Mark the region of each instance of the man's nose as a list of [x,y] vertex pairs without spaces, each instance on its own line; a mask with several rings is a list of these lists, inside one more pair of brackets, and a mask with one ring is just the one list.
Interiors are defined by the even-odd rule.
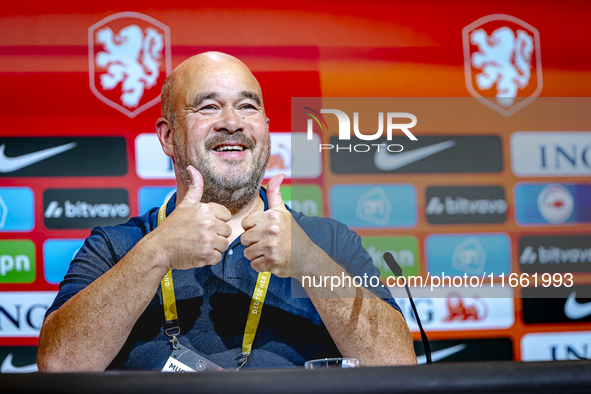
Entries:
[[245,123],[241,117],[236,112],[234,108],[225,107],[222,111],[220,119],[214,124],[214,128],[216,131],[225,132],[231,134],[238,132],[243,132],[245,127]]

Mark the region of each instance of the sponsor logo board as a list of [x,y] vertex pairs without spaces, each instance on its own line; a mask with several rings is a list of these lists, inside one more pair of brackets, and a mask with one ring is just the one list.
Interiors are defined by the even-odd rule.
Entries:
[[[426,331],[496,330],[510,328],[514,323],[514,308],[513,291],[510,287],[491,286],[484,288],[472,288],[460,287],[456,288],[440,287],[431,291],[430,287],[411,287],[411,292],[423,326]],[[404,289],[399,287],[390,289],[393,295],[400,306],[410,330],[415,333],[419,331],[413,311]]]
[[127,156],[125,139],[121,137],[1,137],[0,142],[0,173],[4,177],[88,176],[124,176],[127,172]]
[[38,348],[34,346],[9,346],[7,347],[0,347],[0,373],[26,373],[37,372],[38,370],[36,362]]
[[109,226],[126,222],[129,218],[130,213],[127,190],[122,189],[49,189],[44,192],[44,225],[50,229],[74,229],[91,228],[97,226]]
[[[331,169],[333,173],[340,174],[424,173],[456,173],[501,172],[503,168],[501,139],[497,136],[422,136],[416,141],[410,141],[405,137],[394,136],[390,142],[397,144],[405,144],[403,150],[391,151],[385,148],[389,141],[383,138],[376,141],[374,145],[383,145],[378,148],[365,152],[342,149],[331,151]],[[338,145],[338,137],[334,136],[330,140],[333,145]],[[363,141],[357,138],[352,138],[350,143],[355,144]]]
[[543,361],[591,359],[591,331],[583,331],[581,332],[566,332],[544,333],[531,333],[524,335],[521,341],[521,357],[522,361]]
[[417,199],[415,186],[408,184],[375,184],[351,185],[333,185],[329,191],[330,197],[331,217],[346,224],[350,227],[359,228],[403,228],[414,227],[417,223]]
[[151,209],[155,207],[159,208],[161,206],[176,192],[176,187],[160,186],[148,186],[144,187],[141,187],[138,192],[138,201],[139,215],[142,215],[146,213]]
[[519,264],[521,271],[526,272],[591,272],[591,234],[579,234],[577,235],[526,236],[522,236],[519,240]]
[[265,174],[265,178],[269,178],[279,173],[284,173],[288,179],[291,177],[292,161],[292,154],[291,133],[270,133],[271,147],[271,152],[268,165]]
[[506,220],[507,204],[503,187],[499,186],[465,186],[461,187],[428,187],[426,192],[427,200],[426,214],[428,222],[432,224],[456,224],[479,223],[504,223]]
[[58,292],[0,292],[0,337],[38,337],[44,318],[46,312],[52,304]]
[[290,133],[270,133],[271,145],[271,153],[265,176],[266,180],[277,174],[284,173],[287,178],[296,179],[311,179],[316,178],[322,174],[322,162],[321,155],[316,146],[320,144],[320,137],[314,133],[308,141],[306,133],[300,132],[292,132]]
[[[486,339],[470,339],[448,340],[433,340],[429,341],[432,353],[431,356],[433,362],[452,362],[475,361],[494,361],[513,360],[513,345],[511,339],[507,338],[488,338]],[[414,341],[414,347],[417,358],[419,364],[426,364],[426,358],[423,346],[422,341]]]
[[26,232],[31,230],[35,227],[34,208],[34,195],[32,190],[27,187],[0,187],[0,232]]
[[419,263],[418,244],[418,240],[413,236],[397,236],[395,237],[362,237],[362,245],[366,250],[372,259],[374,266],[378,268],[380,272],[380,278],[384,279],[394,275],[383,259],[384,252],[390,252],[401,267],[403,271],[403,276],[417,275]]
[[443,274],[452,276],[475,275],[497,275],[510,273],[511,269],[510,239],[508,235],[501,233],[493,233],[489,234],[445,234],[429,235],[425,240],[426,256],[426,265],[429,272],[433,275],[439,276]]
[[538,30],[524,21],[509,15],[495,14],[483,17],[465,27],[462,31],[464,54],[465,76],[467,90],[482,103],[507,117],[531,103],[541,93],[543,85],[540,48],[540,39]]
[[164,154],[156,133],[144,133],[138,135],[135,140],[136,171],[139,177],[143,179],[175,179],[174,166],[172,159]]
[[530,177],[549,176],[553,177],[566,176],[591,176],[591,132],[516,132],[511,135],[510,141],[511,149],[511,166],[514,174],[521,177]]
[[29,240],[2,240],[0,243],[0,283],[31,283],[35,281],[36,277],[36,265],[35,244]]
[[518,225],[527,226],[545,224],[552,225],[586,223],[591,222],[591,184],[517,184],[514,189],[515,213],[515,219]]
[[43,247],[44,275],[47,282],[51,284],[59,284],[63,279],[68,270],[70,263],[84,243],[84,239],[50,239],[44,242]]
[[522,288],[523,308],[523,318],[524,322],[529,324],[546,323],[564,323],[591,322],[591,285],[579,285],[570,287],[552,287]]
[[312,185],[307,186],[305,185],[292,185],[290,186],[285,186],[281,187],[281,194],[285,204],[295,211],[300,212],[308,216],[323,216],[322,191],[318,186]]
[[171,71],[171,53],[170,30],[167,26],[150,16],[134,12],[123,12],[108,16],[90,27],[88,31],[90,89],[99,100],[132,118],[160,102],[160,94],[165,78]]

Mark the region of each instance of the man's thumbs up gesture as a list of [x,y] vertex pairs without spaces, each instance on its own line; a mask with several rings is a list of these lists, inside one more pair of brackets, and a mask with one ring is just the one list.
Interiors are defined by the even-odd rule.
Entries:
[[281,196],[280,187],[286,175],[282,174],[277,174],[269,181],[267,189],[267,196],[269,209],[266,211],[254,212],[243,219],[241,225],[245,231],[241,237],[241,242],[245,247],[244,256],[251,261],[251,266],[258,272],[270,271],[274,275],[281,277],[292,277],[291,262],[291,248],[292,214],[286,209]]
[[288,211],[285,206],[281,195],[280,188],[282,183],[285,178],[285,174],[278,174],[273,177],[270,180],[267,187],[267,197],[268,201],[269,209],[275,209],[284,211]]
[[161,247],[167,252],[168,264],[168,269],[184,269],[197,268],[218,263],[229,245],[228,238],[232,232],[230,225],[225,223],[231,219],[231,212],[225,207],[216,203],[202,203],[203,181],[201,174],[192,166],[188,166],[188,170],[191,176],[191,182],[183,199],[176,207],[172,214],[153,232],[159,235]]

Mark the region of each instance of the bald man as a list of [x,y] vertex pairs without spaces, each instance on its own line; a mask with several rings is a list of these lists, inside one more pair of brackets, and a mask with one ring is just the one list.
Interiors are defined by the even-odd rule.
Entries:
[[[41,371],[102,371],[108,368],[166,369],[180,349],[223,369],[294,366],[301,365],[307,360],[328,357],[356,357],[362,365],[416,364],[410,333],[397,305],[383,286],[372,290],[352,286],[335,289],[302,286],[302,277],[378,274],[357,235],[342,224],[331,219],[310,218],[286,208],[279,193],[284,174],[271,178],[266,191],[261,185],[270,154],[270,139],[260,86],[248,68],[235,57],[211,51],[188,59],[167,76],[162,93],[162,116],[155,125],[164,153],[173,159],[178,191],[166,204],[117,227],[95,228],[73,261],[53,305],[49,308],[39,339],[38,366]],[[305,297],[291,296],[299,288]]]

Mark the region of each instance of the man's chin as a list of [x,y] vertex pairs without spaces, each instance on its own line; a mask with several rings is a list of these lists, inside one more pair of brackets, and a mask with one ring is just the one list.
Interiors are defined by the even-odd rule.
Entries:
[[225,172],[218,172],[214,173],[211,180],[213,181],[212,183],[220,187],[230,190],[237,190],[247,186],[250,184],[250,177],[247,175],[250,173],[249,169],[242,170],[235,167],[229,169]]
[[250,203],[257,192],[260,185],[254,178],[254,175],[247,172],[242,172],[238,174],[232,171],[231,175],[227,173],[222,176],[218,176],[214,174],[208,174],[204,179],[204,189],[202,198],[202,202],[214,202],[224,206],[233,214],[239,211]]

